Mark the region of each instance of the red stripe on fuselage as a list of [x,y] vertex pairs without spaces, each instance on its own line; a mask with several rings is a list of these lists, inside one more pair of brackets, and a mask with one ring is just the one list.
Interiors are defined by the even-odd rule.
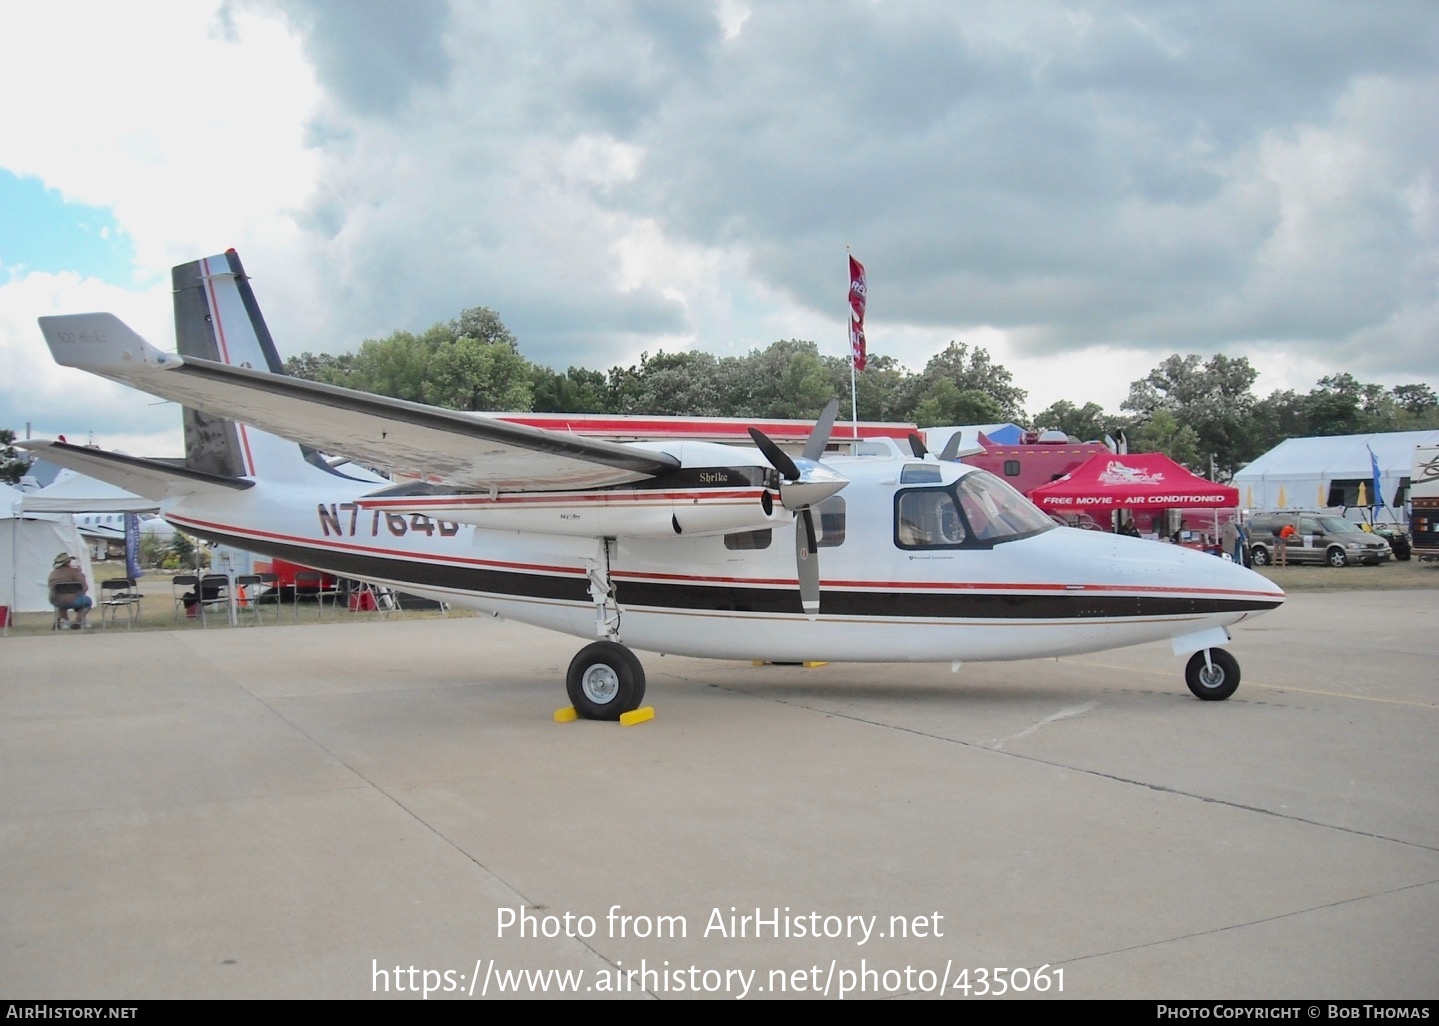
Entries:
[[[821,585],[826,589],[856,591],[903,592],[947,592],[1052,593],[1078,596],[1087,593],[1113,593],[1140,596],[1252,598],[1271,602],[1275,597],[1268,593],[1248,590],[1090,584],[1079,586],[1059,583],[991,582],[927,582],[872,580],[824,580]],[[172,514],[170,519],[204,530],[230,535],[268,539],[316,549],[366,553],[445,565],[480,567],[582,577],[586,572],[580,568],[429,553],[356,544],[227,525]],[[643,580],[695,584],[794,588],[797,579],[695,575],[613,570],[610,575],[617,580]]]

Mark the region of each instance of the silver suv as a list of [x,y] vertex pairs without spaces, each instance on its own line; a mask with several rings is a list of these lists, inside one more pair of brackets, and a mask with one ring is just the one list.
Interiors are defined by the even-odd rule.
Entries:
[[1355,524],[1335,514],[1306,511],[1255,514],[1248,521],[1252,565],[1260,566],[1273,564],[1278,532],[1287,524],[1293,524],[1297,533],[1289,539],[1286,549],[1287,562],[1294,564],[1325,564],[1335,567],[1357,564],[1375,565],[1388,561],[1392,554],[1391,545],[1383,538],[1360,530]]

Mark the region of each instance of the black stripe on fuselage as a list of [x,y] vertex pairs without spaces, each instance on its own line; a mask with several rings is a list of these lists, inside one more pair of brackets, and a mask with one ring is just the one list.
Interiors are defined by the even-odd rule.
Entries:
[[[901,590],[853,591],[821,589],[821,609],[828,616],[938,620],[1078,620],[1149,619],[1274,609],[1280,601],[1265,598],[1081,593],[912,592]],[[320,567],[341,576],[390,581],[413,587],[592,605],[584,573],[555,574],[399,558],[393,556],[245,538],[187,526],[186,531],[208,540],[276,556],[302,565]],[[798,588],[627,579],[618,571],[614,578],[621,606],[685,610],[777,614],[803,613]]]

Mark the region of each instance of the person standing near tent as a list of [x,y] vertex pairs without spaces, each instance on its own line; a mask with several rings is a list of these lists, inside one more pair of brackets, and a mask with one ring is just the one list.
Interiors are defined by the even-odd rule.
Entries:
[[1221,531],[1221,546],[1223,552],[1231,555],[1235,562],[1242,564],[1242,559],[1240,547],[1238,522],[1235,518],[1225,522]]
[[[88,582],[85,575],[75,563],[75,559],[67,552],[61,552],[54,558],[52,570],[48,578],[51,605],[60,610],[60,622],[67,627],[82,629],[85,625],[85,620],[94,603],[88,594]],[[81,589],[78,594],[56,595],[56,587],[63,584],[79,584]],[[73,625],[69,618],[69,611],[77,613]]]
[[1275,548],[1276,554],[1276,565],[1287,567],[1287,547],[1290,540],[1299,533],[1292,523],[1287,523],[1275,533],[1276,544]]

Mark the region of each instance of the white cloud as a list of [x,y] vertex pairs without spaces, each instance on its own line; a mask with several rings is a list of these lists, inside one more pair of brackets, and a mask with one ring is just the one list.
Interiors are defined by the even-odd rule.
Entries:
[[183,454],[179,409],[125,387],[72,368],[59,367],[51,358],[35,321],[40,316],[101,310],[113,311],[155,346],[174,351],[168,283],[141,293],[110,284],[69,274],[32,273],[22,279],[0,284],[0,424],[25,438],[27,424],[34,438],[48,438],[63,434],[71,441],[89,441],[146,456],[178,456]]
[[870,269],[870,344],[916,369],[954,338],[987,347],[1040,409],[1061,398],[1117,410],[1130,384],[1172,353],[1247,355],[1262,374],[1255,390],[1308,389],[1321,374],[1343,371],[1386,384],[1439,379],[1439,243],[1433,177],[1439,146],[1429,109],[1439,86],[1439,20],[1425,3],[1402,3],[1384,20],[1344,3],[1180,4],[1124,12],[1044,5],[715,0],[711,5],[423,5],[342,17],[313,0],[116,3],[21,4],[0,41],[0,84],[11,97],[0,167],[37,176],[74,199],[109,208],[137,246],[136,280],[102,298],[62,276],[35,276],[0,287],[4,366],[46,382],[31,325],[35,308],[73,310],[100,299],[154,322],[168,317],[168,266],[233,245],[240,250],[282,352],[339,351],[398,329],[420,330],[478,304],[497,309],[533,361],[604,369],[648,350],[700,347],[722,355],[797,336],[844,353],[844,247],[851,244]]

